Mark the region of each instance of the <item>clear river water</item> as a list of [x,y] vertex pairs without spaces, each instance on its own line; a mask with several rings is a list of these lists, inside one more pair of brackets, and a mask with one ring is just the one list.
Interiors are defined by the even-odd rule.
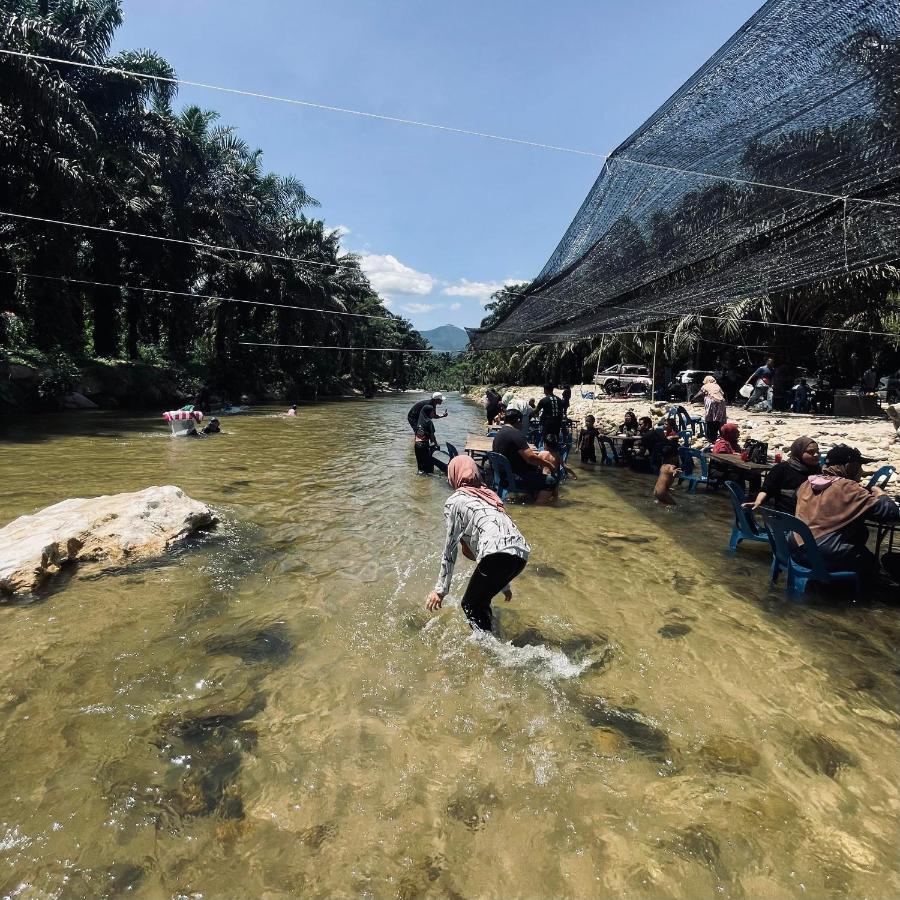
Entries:
[[[580,474],[556,507],[509,506],[534,551],[510,604],[497,600],[498,637],[473,637],[455,600],[433,615],[423,605],[437,575],[447,481],[415,476],[405,396],[304,407],[295,421],[267,409],[222,420],[225,434],[204,440],[171,439],[160,417],[87,412],[17,420],[0,431],[0,525],[62,499],[174,484],[218,510],[221,526],[152,563],[101,576],[86,569],[35,602],[0,606],[0,897],[59,897],[871,897],[899,897],[900,612],[888,602],[844,606],[815,597],[799,603],[767,588],[768,552],[758,545],[727,554],[730,513],[723,496],[682,497],[675,511],[652,504],[650,478],[609,468]],[[451,394],[437,436],[463,446],[466,432],[481,428],[481,409]],[[461,556],[450,597],[459,597],[472,567]]]

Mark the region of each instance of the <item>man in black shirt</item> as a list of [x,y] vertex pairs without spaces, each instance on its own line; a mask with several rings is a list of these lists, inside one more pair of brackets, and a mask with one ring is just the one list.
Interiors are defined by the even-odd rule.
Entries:
[[522,419],[521,412],[515,409],[510,409],[507,414],[504,423],[494,438],[492,446],[493,452],[500,454],[507,458],[513,473],[523,484],[530,493],[538,493],[547,487],[541,467],[541,461],[537,454],[529,445],[526,437],[519,429]]
[[562,425],[564,409],[561,398],[554,395],[554,384],[545,384],[544,389],[545,396],[538,403],[536,409],[540,422],[542,436],[549,434],[559,435]]
[[410,408],[407,419],[413,431],[416,431],[423,411],[426,406],[433,406],[435,413],[434,418],[443,418],[447,416],[446,411],[443,416],[436,415],[437,406],[443,402],[443,395],[439,392],[434,392],[430,399],[419,401]]

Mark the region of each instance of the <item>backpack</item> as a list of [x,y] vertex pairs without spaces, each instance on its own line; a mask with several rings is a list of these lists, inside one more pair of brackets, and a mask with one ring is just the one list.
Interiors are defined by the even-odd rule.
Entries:
[[746,441],[744,446],[744,450],[747,454],[748,461],[756,463],[766,463],[768,455],[768,444],[751,438]]

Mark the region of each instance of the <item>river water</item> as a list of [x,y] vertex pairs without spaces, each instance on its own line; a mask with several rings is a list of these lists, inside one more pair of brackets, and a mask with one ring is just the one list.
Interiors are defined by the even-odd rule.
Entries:
[[[900,627],[896,608],[880,602],[850,608],[815,599],[799,604],[767,590],[767,552],[760,546],[725,553],[731,520],[723,497],[683,498],[675,511],[653,505],[649,478],[615,470],[582,473],[556,508],[510,507],[534,551],[510,604],[497,601],[498,637],[473,638],[455,601],[433,616],[423,606],[437,574],[448,485],[442,478],[415,478],[405,397],[304,407],[295,421],[265,410],[223,420],[226,434],[200,441],[170,439],[160,418],[84,413],[8,422],[0,442],[2,523],[62,499],[173,483],[218,509],[223,525],[153,564],[101,576],[76,572],[64,587],[33,603],[0,606],[0,857],[0,895],[12,897],[474,897],[893,897],[900,896],[897,761]],[[481,410],[451,395],[437,434],[462,446],[466,432],[480,427]],[[451,595],[459,596],[472,565],[461,558]]]

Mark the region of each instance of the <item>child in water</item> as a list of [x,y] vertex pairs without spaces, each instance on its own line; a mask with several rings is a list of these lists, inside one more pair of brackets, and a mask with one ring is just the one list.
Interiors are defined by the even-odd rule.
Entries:
[[669,444],[664,448],[662,456],[662,466],[654,490],[654,497],[661,505],[672,506],[677,505],[671,491],[675,477],[681,472],[677,465],[678,455],[675,445]]
[[536,499],[540,502],[545,499],[554,499],[558,497],[559,474],[562,469],[573,480],[578,480],[575,472],[564,464],[559,448],[558,436],[551,434],[544,436],[544,449],[537,454],[543,463],[542,470],[549,495],[545,498],[543,490]]
[[582,463],[597,463],[595,448],[600,436],[598,429],[595,426],[595,418],[592,414],[585,417],[585,426],[579,434],[578,445],[581,455],[581,459]]

